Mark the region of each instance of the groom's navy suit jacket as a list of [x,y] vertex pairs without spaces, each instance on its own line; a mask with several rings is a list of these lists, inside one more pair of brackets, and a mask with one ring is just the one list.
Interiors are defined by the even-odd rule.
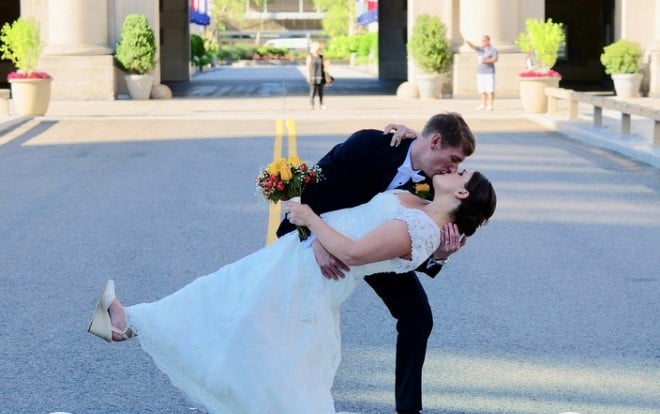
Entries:
[[[378,193],[385,191],[397,173],[398,167],[403,164],[412,140],[405,140],[397,147],[390,146],[392,134],[385,134],[378,130],[360,130],[351,135],[348,139],[337,145],[318,162],[318,166],[322,169],[323,180],[308,187],[304,190],[301,198],[302,202],[309,205],[317,214],[355,206],[366,203]],[[417,269],[433,277],[439,272],[441,265],[428,266],[424,263]],[[278,228],[277,235],[280,236],[296,229],[286,218]]]

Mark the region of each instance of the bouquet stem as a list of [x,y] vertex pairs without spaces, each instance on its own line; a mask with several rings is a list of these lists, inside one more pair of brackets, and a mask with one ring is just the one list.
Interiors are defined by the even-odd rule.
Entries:
[[311,233],[309,229],[307,227],[303,226],[296,226],[298,234],[299,240],[302,241],[306,240],[309,237]]
[[[300,242],[305,240],[310,236],[311,232],[308,228],[304,226],[300,226],[296,225],[297,230]],[[298,203],[301,203],[301,197],[299,196],[295,196],[290,199],[290,201]]]

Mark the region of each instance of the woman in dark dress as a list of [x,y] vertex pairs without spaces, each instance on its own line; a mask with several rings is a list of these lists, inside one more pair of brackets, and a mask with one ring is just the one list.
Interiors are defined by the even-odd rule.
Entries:
[[310,100],[311,108],[314,109],[315,105],[314,99],[318,94],[320,107],[322,109],[326,109],[324,102],[324,87],[326,83],[325,78],[325,73],[328,69],[328,63],[321,53],[322,51],[322,46],[317,42],[313,42],[310,47],[310,53],[307,57],[306,61],[307,73],[307,81],[310,86]]

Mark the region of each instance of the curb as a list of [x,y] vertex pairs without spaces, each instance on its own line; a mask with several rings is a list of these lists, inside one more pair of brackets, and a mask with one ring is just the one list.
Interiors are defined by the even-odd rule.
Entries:
[[27,122],[33,118],[32,116],[18,116],[15,117],[0,118],[0,136],[9,130],[10,130],[22,124]]
[[637,161],[648,164],[656,168],[660,168],[660,148],[655,148],[643,139],[634,135],[624,135],[612,132],[605,127],[598,128],[591,125],[591,121],[571,121],[555,119],[546,116],[538,115],[527,115],[527,118],[557,132],[562,134],[568,138],[588,145],[612,151]]

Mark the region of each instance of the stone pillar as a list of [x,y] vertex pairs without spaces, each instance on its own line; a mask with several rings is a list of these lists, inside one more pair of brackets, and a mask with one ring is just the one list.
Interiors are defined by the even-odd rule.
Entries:
[[654,28],[655,38],[655,43],[650,52],[649,81],[649,97],[660,98],[660,0],[656,0],[655,5],[655,24]]
[[44,53],[50,55],[104,55],[111,54],[113,50],[108,47],[108,23],[107,0],[48,0],[48,41]]
[[40,68],[53,76],[51,95],[54,99],[104,99],[111,100],[115,98],[115,73],[113,51],[108,45],[108,7],[107,0],[47,0],[47,34],[44,51],[40,63]]
[[[491,39],[491,44],[502,53],[518,51],[515,41],[518,35],[522,31],[519,25],[520,0],[460,0],[460,29],[464,40],[470,40],[477,45],[483,35],[489,35]],[[467,51],[472,50],[466,45],[461,45],[461,51]]]
[[543,0],[487,0],[460,0],[459,19],[460,47],[454,56],[453,77],[453,95],[457,97],[478,97],[476,85],[476,72],[477,60],[475,52],[464,42],[468,40],[478,45],[483,35],[490,35],[491,43],[499,52],[498,62],[496,66],[496,97],[509,97],[518,96],[519,90],[517,74],[524,69],[524,54],[520,52],[515,42],[519,34],[525,30],[524,25],[525,17],[544,17],[535,15],[539,5],[543,6]]

